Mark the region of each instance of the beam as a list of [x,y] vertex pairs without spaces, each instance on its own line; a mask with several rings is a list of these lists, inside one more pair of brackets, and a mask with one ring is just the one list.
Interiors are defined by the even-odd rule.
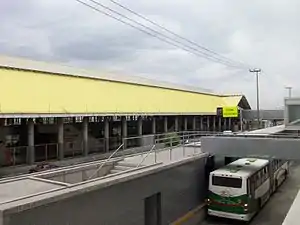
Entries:
[[215,154],[224,156],[241,157],[250,157],[248,156],[257,157],[272,157],[280,159],[296,160],[300,160],[300,138],[274,137],[248,137],[240,136],[242,137],[232,136],[212,136],[208,137],[201,137],[202,152],[207,152],[211,154]]
[[[261,120],[283,120],[284,118],[284,110],[260,110],[260,116]],[[243,110],[243,119],[249,120],[253,120],[256,119],[257,115],[257,111],[255,110]]]

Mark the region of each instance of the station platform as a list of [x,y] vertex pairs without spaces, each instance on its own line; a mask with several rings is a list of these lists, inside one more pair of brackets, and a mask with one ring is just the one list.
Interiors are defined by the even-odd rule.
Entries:
[[281,224],[284,225],[299,225],[300,206],[300,189],[299,191],[293,202],[292,206],[291,206],[289,211],[285,218],[283,223]]

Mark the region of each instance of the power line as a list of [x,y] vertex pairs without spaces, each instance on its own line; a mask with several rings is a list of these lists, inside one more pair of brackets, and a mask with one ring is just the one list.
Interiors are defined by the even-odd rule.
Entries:
[[[158,39],[164,42],[176,47],[193,54],[202,58],[204,57],[204,58],[208,59],[217,63],[220,63],[229,67],[237,68],[239,69],[243,68],[244,70],[244,67],[239,66],[231,64],[230,64],[210,55],[209,55],[191,47],[185,45],[180,42],[174,41],[178,43],[185,46],[183,47],[167,40],[168,39],[170,39],[173,41],[172,39],[167,36],[163,35],[160,33],[146,26],[127,17],[120,13],[113,10],[106,6],[105,6],[98,2],[91,0],[90,1],[117,14],[145,28],[151,30],[157,34],[155,34],[151,33],[139,27],[134,25],[106,12],[101,10],[98,8],[80,0],[74,0],[90,8],[103,14],[120,22],[131,27]],[[201,54],[196,53],[186,48],[185,47],[187,47],[201,53]],[[168,38],[166,39],[162,38],[157,35],[160,35]]]
[[94,0],[88,0],[90,1],[109,11],[118,15],[140,26],[149,30],[154,33],[170,40],[178,44],[180,44],[193,50],[193,51],[200,52],[198,53],[205,55],[203,56],[205,59],[205,56],[211,58],[209,59],[214,59],[219,60],[214,62],[216,62],[224,64],[224,65],[234,67],[239,68],[239,66],[234,66],[228,62],[225,61],[217,58],[214,56],[212,56],[207,53],[205,53],[194,48],[186,45],[163,34],[141,23],[134,20],[135,19],[130,18],[119,12],[110,8],[110,7],[104,5]]
[[247,68],[251,66],[245,64],[245,63],[233,60],[222,55],[201,45],[182,36],[159,24],[135,11],[124,5],[114,0],[109,0],[109,1],[118,6],[135,15],[154,25],[167,32],[173,35],[178,38],[187,42],[214,55],[218,56],[227,60],[230,62],[236,63],[246,67]]

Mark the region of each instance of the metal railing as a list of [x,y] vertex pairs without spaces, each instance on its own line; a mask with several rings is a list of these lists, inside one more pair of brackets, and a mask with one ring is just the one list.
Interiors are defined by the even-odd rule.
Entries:
[[152,145],[154,146],[147,152],[146,156],[142,158],[142,159],[138,164],[136,167],[137,168],[141,167],[140,166],[145,160],[145,159],[152,153],[153,149],[154,151],[155,158],[154,163],[156,163],[157,162],[156,151],[155,152],[154,148],[155,150],[156,145]]
[[89,154],[102,153],[108,152],[107,151],[106,147],[107,145],[107,140],[104,138],[92,138],[94,139],[89,139],[88,143],[89,149]]
[[107,158],[95,171],[88,179],[89,180],[93,178],[98,172],[99,171],[101,170],[106,163],[110,161],[113,156],[123,147],[123,143]]
[[79,156],[83,155],[83,141],[68,141],[70,142],[65,142],[63,146],[64,146],[63,148],[64,150],[63,155],[65,158],[76,157],[74,156]]
[[[186,155],[186,148],[192,148],[187,146],[189,146],[191,142],[193,143],[200,142],[201,138],[201,136],[191,136],[191,132],[188,136],[188,137],[192,137],[192,139],[188,139],[186,135],[166,137],[162,137],[155,140],[155,144],[152,147],[142,159],[138,164],[136,168],[140,167],[141,164],[148,158],[150,154],[154,152],[154,163],[157,163],[157,155],[161,152],[166,150],[169,151],[169,161],[172,161],[172,154],[175,149],[182,148],[182,156],[185,157]],[[196,149],[201,147],[193,144],[193,150],[192,155],[196,155]],[[157,147],[157,143],[162,143],[165,145],[161,148],[155,148]],[[186,142],[187,140],[192,141],[187,143]]]
[[18,146],[16,147],[12,147],[4,148],[2,152],[3,156],[2,166],[12,166],[26,164],[27,160],[27,157],[28,147]]
[[[187,142],[200,141],[203,136],[227,137],[246,138],[283,138],[298,139],[300,138],[300,134],[296,133],[279,133],[275,134],[254,132],[236,132],[224,134],[223,132],[203,131],[180,131],[178,132],[171,132],[159,134],[143,135],[143,136],[123,138],[117,137],[110,137],[109,140],[102,138],[96,138],[89,142],[89,154],[98,153],[107,153],[119,146],[118,144],[122,143],[123,154],[136,154],[142,152],[148,152],[152,147],[155,144],[157,148],[161,149],[170,147],[172,148]],[[0,150],[0,162],[1,166],[12,166],[26,164],[30,147],[26,146],[17,146],[13,147],[5,147]],[[46,144],[34,145],[35,157],[35,162],[39,162],[51,160],[55,160],[59,158],[59,144],[55,143],[50,143]],[[83,141],[74,141],[72,142],[65,142],[63,146],[63,154],[65,158],[72,158],[83,155]],[[106,149],[106,144],[107,142],[111,150]]]
[[35,156],[35,161],[37,162],[41,162],[51,160],[58,159],[58,144],[54,143],[50,143],[48,144],[36,145],[34,146]]
[[[142,156],[142,158],[133,169],[131,167],[127,170],[121,172],[119,173],[124,173],[127,171],[133,171],[136,169],[142,168],[140,167],[151,154],[152,153],[154,153],[154,162],[149,164],[150,165],[143,165],[143,168],[149,166],[155,165],[158,163],[158,159],[157,159],[160,153],[167,150],[169,151],[169,161],[172,161],[172,155],[173,151],[177,148],[182,148],[183,155],[181,156],[185,157],[186,156],[185,151],[185,146],[188,144],[183,141],[189,137],[193,137],[193,141],[200,141],[201,136],[197,136],[192,132],[191,132],[187,135],[185,135],[177,136],[175,141],[173,140],[174,136],[168,137],[163,137],[166,135],[164,135],[160,137],[156,137],[156,139],[154,139],[154,144],[148,145],[143,146],[145,147],[149,147],[149,149],[147,150],[143,150],[138,153],[136,152],[132,152],[134,153],[128,155],[129,157],[138,156]],[[120,151],[123,146],[124,148],[124,141],[105,161],[101,163],[101,164],[95,171],[87,180],[89,180],[93,179],[98,172],[109,162],[110,162],[115,155]],[[157,142],[163,143],[165,145],[161,148],[156,148],[157,146]],[[126,156],[124,152],[124,149],[122,149],[123,154],[122,155],[119,159],[120,160],[124,160]],[[195,146],[194,150],[190,156],[195,156],[196,154],[196,148],[200,148]],[[154,137],[154,135],[146,135],[146,137]],[[131,137],[127,139],[134,139],[137,137]],[[109,174],[104,176],[104,177],[108,176],[112,176],[113,175]],[[174,134],[174,132],[168,134]],[[144,157],[144,155],[146,151],[146,155]],[[190,135],[193,134],[192,136]]]

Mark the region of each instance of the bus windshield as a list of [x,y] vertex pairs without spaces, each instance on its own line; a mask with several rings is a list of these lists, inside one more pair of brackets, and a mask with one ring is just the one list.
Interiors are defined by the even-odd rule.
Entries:
[[240,178],[224,177],[216,176],[212,176],[212,185],[217,186],[229,187],[234,188],[241,188],[242,186],[242,179]]

